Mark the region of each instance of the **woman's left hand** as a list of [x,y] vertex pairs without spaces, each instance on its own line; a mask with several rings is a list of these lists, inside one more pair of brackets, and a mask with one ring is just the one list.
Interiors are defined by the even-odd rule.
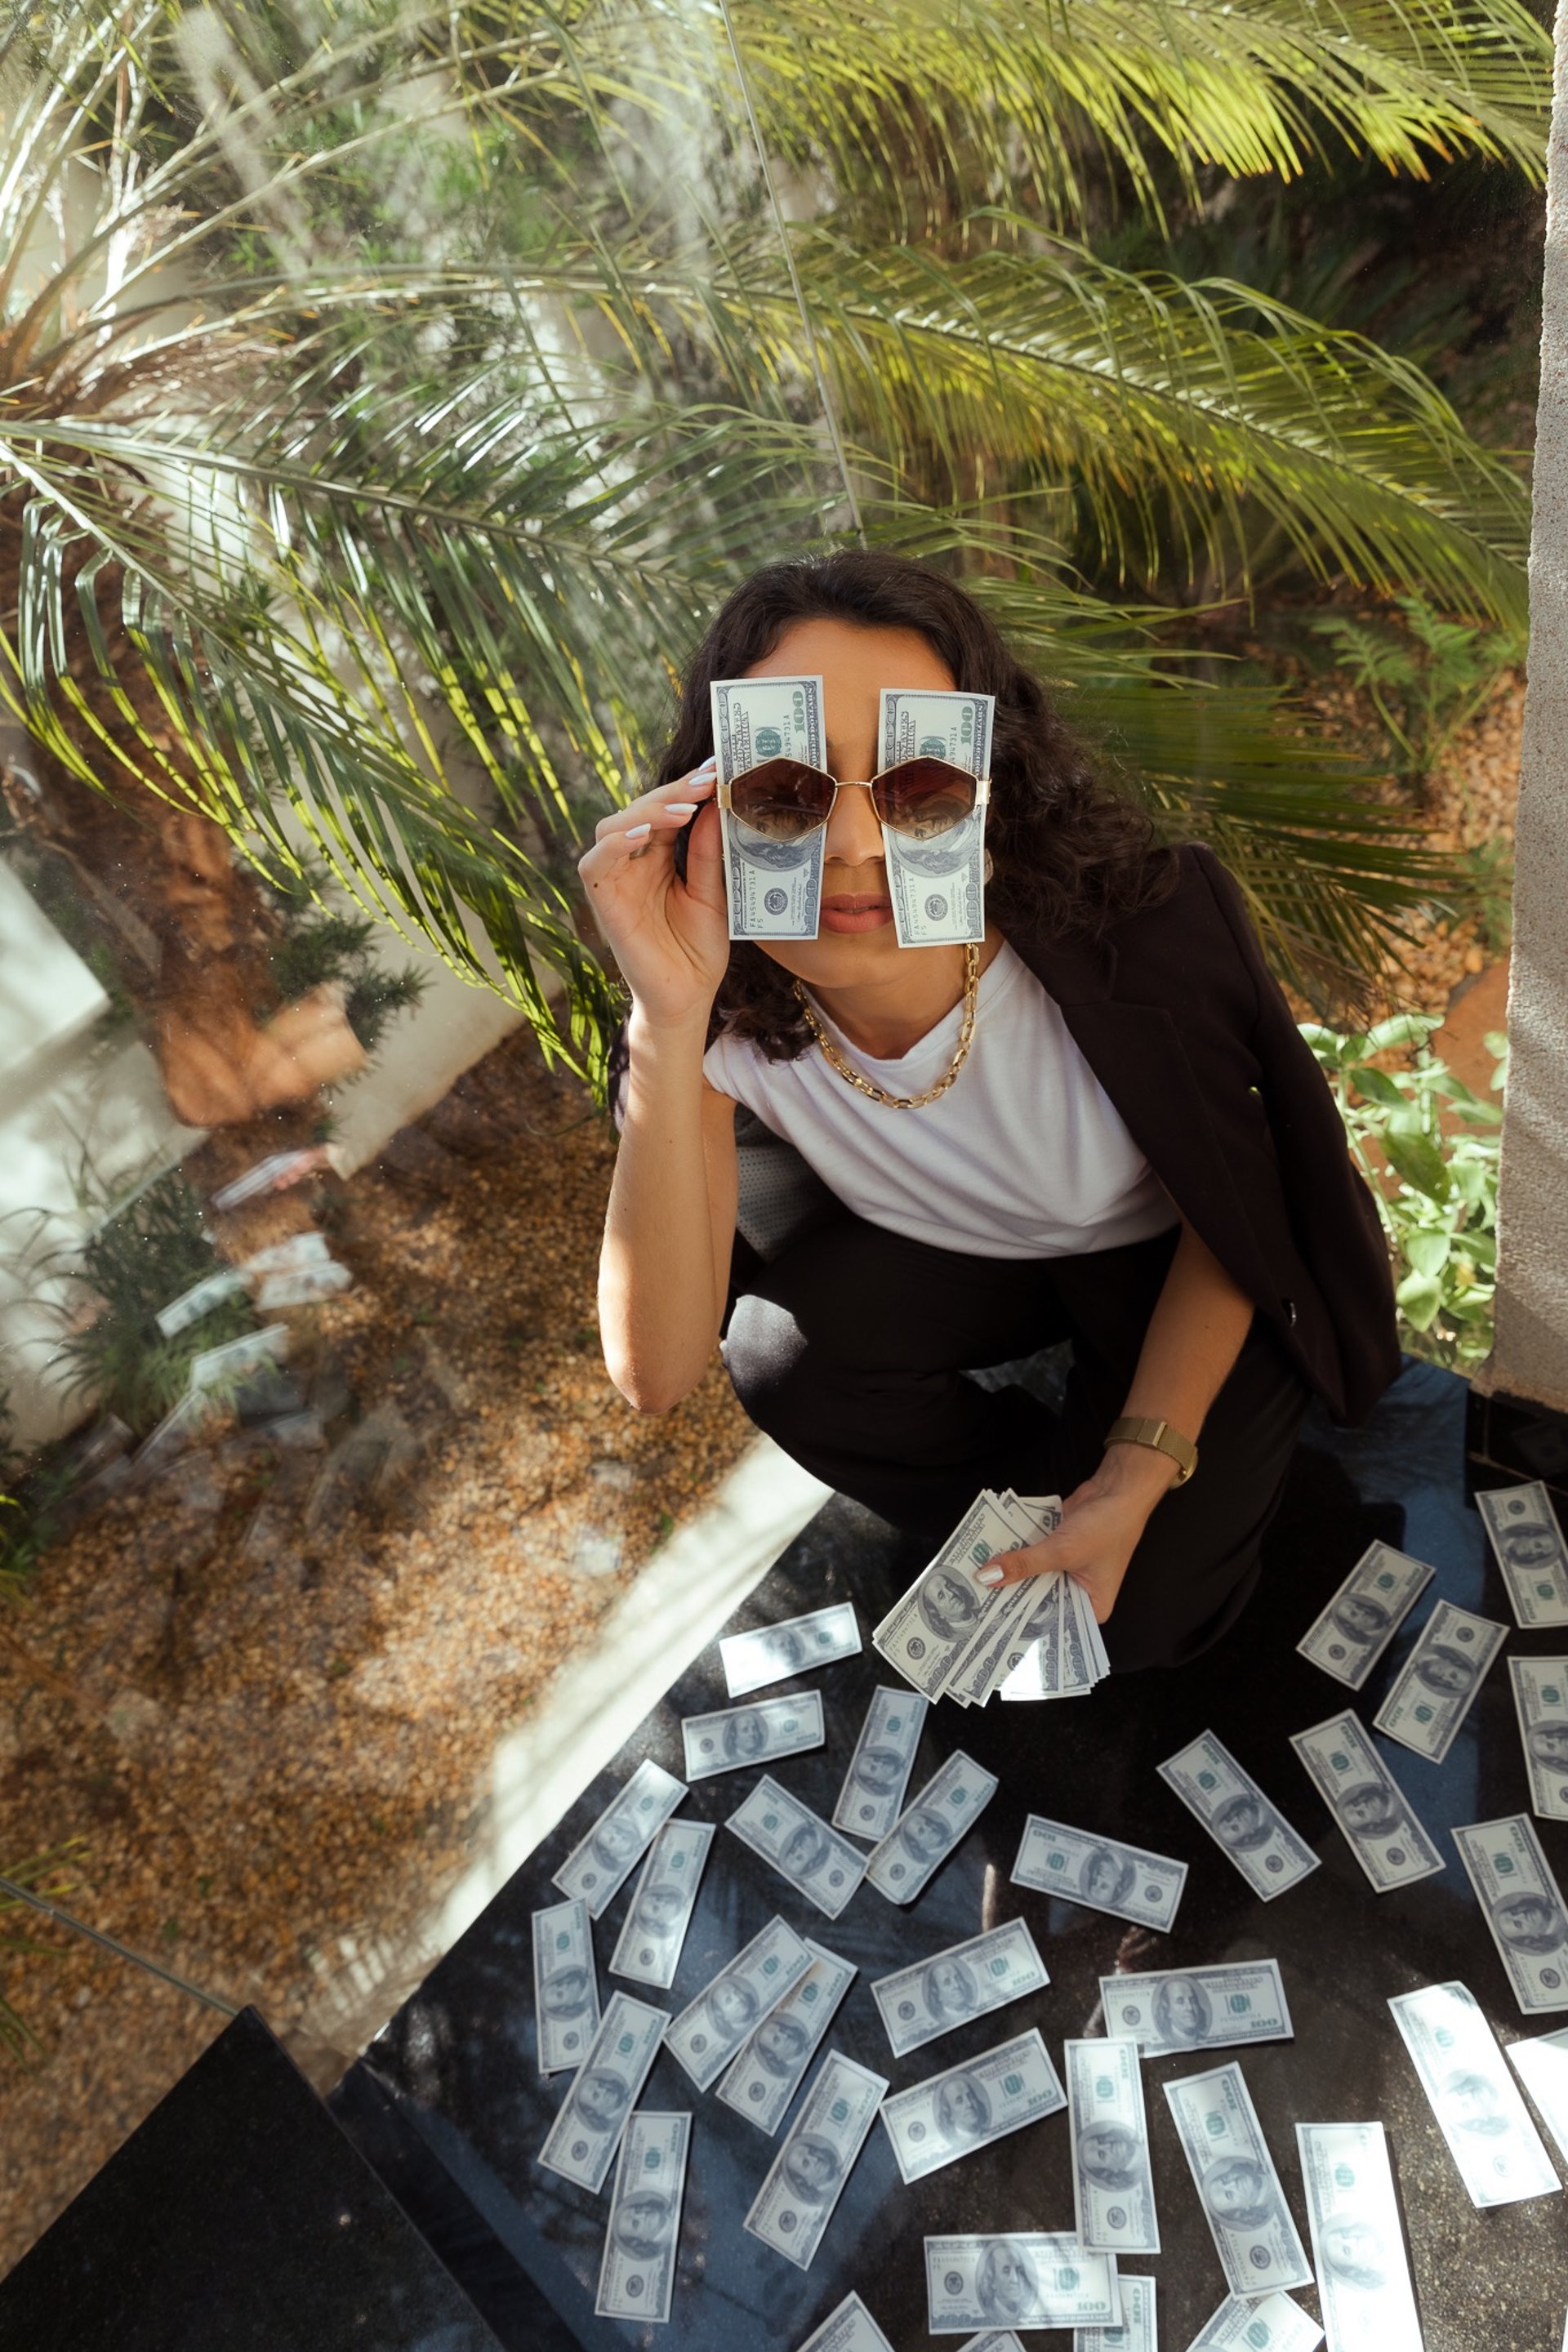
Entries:
[[[1130,1562],[1154,1506],[1175,1476],[1175,1465],[1150,1449],[1119,1446],[1109,1450],[1098,1472],[1064,1498],[1062,1522],[1050,1535],[1035,1544],[996,1557],[986,1566],[1002,1570],[997,1589],[1058,1570],[1073,1577],[1087,1591],[1098,1622],[1104,1623],[1111,1614]],[[1143,1458],[1129,1463],[1124,1457],[1135,1454]]]

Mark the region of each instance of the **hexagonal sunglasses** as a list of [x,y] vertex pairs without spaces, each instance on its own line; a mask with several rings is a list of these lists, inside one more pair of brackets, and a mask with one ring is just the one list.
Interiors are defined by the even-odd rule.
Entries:
[[941,758],[924,754],[901,760],[867,782],[845,783],[825,772],[790,756],[770,757],[717,787],[720,804],[757,833],[773,841],[795,844],[827,824],[840,789],[869,789],[878,819],[893,833],[917,840],[930,839],[952,829],[988,803],[990,781]]

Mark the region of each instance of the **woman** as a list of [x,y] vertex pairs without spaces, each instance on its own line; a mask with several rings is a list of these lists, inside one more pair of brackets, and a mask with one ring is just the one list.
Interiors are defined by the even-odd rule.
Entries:
[[[1391,1278],[1374,1205],[1352,1170],[1336,1104],[1264,962],[1236,884],[1206,848],[1161,846],[1142,814],[1099,783],[1043,692],[961,587],[925,567],[869,551],[767,568],[730,598],[687,671],[679,724],[654,789],[602,823],[579,870],[629,991],[619,1150],[601,1259],[600,1320],[610,1376],[639,1410],[668,1410],[699,1381],[717,1342],[747,1412],[796,1459],[933,1551],[983,1485],[1064,1497],[1063,1521],[1048,1538],[988,1564],[993,1584],[1063,1569],[1089,1592],[1114,1670],[1190,1658],[1234,1622],[1258,1579],[1259,1551],[1310,1395],[1354,1425],[1399,1369]],[[827,824],[819,937],[730,944],[707,691],[714,677],[822,675],[828,768],[841,782]],[[981,949],[898,947],[871,793],[883,687],[994,695],[986,934]],[[795,1146],[826,1182],[825,1205],[770,1263],[737,1244],[736,1105]],[[1067,1338],[1073,1362],[1061,1411],[964,1377]]]

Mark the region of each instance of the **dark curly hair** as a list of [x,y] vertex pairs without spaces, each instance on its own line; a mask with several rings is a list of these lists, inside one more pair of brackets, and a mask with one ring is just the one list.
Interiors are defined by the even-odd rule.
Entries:
[[[1096,773],[1087,752],[1058,714],[1040,682],[1015,658],[984,609],[954,580],[922,563],[875,550],[849,550],[765,566],[734,591],[718,614],[684,671],[677,724],[656,772],[656,783],[672,782],[698,765],[712,750],[710,686],[717,678],[739,677],[771,653],[791,622],[821,618],[920,632],[946,664],[957,688],[995,696],[992,793],[985,833],[994,868],[987,888],[988,909],[1005,932],[1099,937],[1122,917],[1166,899],[1178,885],[1177,861],[1144,811]],[[812,1043],[790,975],[753,942],[736,943],[713,1007],[710,1036],[726,1031],[755,1043],[770,1060],[792,1060]]]

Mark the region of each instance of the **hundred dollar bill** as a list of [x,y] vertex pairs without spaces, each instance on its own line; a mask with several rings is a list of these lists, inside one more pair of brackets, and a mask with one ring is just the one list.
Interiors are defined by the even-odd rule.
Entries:
[[1138,2044],[1134,2039],[1068,2040],[1064,2043],[1077,2226],[1080,2243],[1089,2251],[1118,2255],[1159,2252],[1160,2243]]
[[1313,2258],[1329,2352],[1425,2352],[1405,2255],[1399,2211],[1384,2126],[1375,2122],[1297,2124],[1296,2134],[1308,2208]]
[[242,1276],[258,1279],[268,1274],[298,1271],[307,1266],[331,1263],[331,1250],[325,1234],[316,1228],[311,1228],[256,1251],[244,1259],[237,1269]]
[[865,1873],[868,1882],[893,1902],[902,1905],[911,1902],[983,1811],[998,1785],[997,1779],[957,1750],[925,1786],[868,1858]]
[[569,1897],[585,1899],[592,1918],[599,1918],[659,1830],[674,1812],[686,1793],[685,1784],[650,1759],[644,1759],[590,1830],[553,1874],[552,1883]]
[[889,2086],[887,2080],[836,2052],[826,2056],[744,2220],[743,2228],[804,2271],[809,2267]]
[[995,1673],[994,1686],[1005,1701],[1034,1701],[1085,1696],[1110,1672],[1108,1659],[1088,1596],[1075,1580],[1059,1573],[1038,1580],[1047,1588],[1026,1616],[1020,1616],[1010,1631],[1010,1639]]
[[879,1685],[874,1691],[832,1818],[833,1825],[858,1837],[876,1843],[889,1832],[902,1805],[930,1702],[921,1695],[900,1687]]
[[873,1982],[870,1988],[895,2057],[901,2057],[960,2025],[1044,1988],[1051,1981],[1026,1924],[1015,1919]]
[[851,2293],[797,2348],[795,2352],[893,2352],[893,2348],[857,2293]]
[[1373,1542],[1297,1646],[1298,1653],[1351,1688],[1359,1690],[1434,1573],[1432,1567],[1380,1541]]
[[861,1639],[853,1604],[846,1601],[793,1619],[756,1628],[721,1640],[720,1648],[729,1697],[741,1697],[764,1685],[860,1653]]
[[[978,806],[964,821],[923,841],[882,826],[884,855],[898,940],[902,948],[952,942],[980,942],[984,937],[984,867],[985,812]],[[917,757],[936,757],[980,777],[988,777],[995,698],[988,695],[883,688],[880,698],[879,735],[881,770]]]
[[857,1970],[856,1966],[806,1938],[813,1963],[807,1973],[752,2030],[719,2084],[717,2096],[771,2137],[775,2132]]
[[813,1964],[812,1949],[782,1917],[776,1916],[668,2023],[668,2047],[700,2091],[708,2090],[752,2030],[805,1975]]
[[354,1284],[352,1272],[336,1260],[269,1275],[261,1279],[256,1296],[257,1311],[264,1313],[286,1307],[315,1303],[345,1291]]
[[1559,2191],[1560,2184],[1479,2005],[1463,1984],[1450,1981],[1390,1998],[1390,2009],[1471,2202],[1483,2210]]
[[1260,2297],[1227,2296],[1188,2347],[1188,2352],[1310,2352],[1322,2340],[1323,2329],[1289,2294],[1279,2290]]
[[930,2334],[958,2334],[989,2326],[1026,2329],[1118,2326],[1121,2315],[1115,2258],[1085,2252],[1072,2233],[1021,2232],[926,2237],[924,2244]]
[[1508,1635],[1506,1625],[1478,1617],[1446,1601],[1438,1601],[1373,1719],[1374,1727],[1431,1761],[1443,1761],[1484,1676]]
[[1517,1624],[1521,1628],[1568,1625],[1568,1552],[1548,1489],[1542,1481],[1478,1493],[1474,1498],[1482,1516]]
[[728,1828],[829,1918],[837,1918],[854,1895],[867,1871],[867,1856],[765,1774],[728,1822]]
[[1528,2091],[1564,2160],[1568,2162],[1568,2028],[1552,2033],[1507,2045],[1506,2054]]
[[589,1916],[585,1903],[574,1899],[532,1913],[531,1923],[539,2072],[544,2075],[577,2068],[599,2022],[600,2011]]
[[211,1388],[226,1392],[265,1366],[279,1363],[288,1356],[291,1337],[288,1325],[273,1324],[201,1351],[191,1361],[188,1379],[188,1394],[196,1398]]
[[715,1832],[712,1824],[672,1820],[658,1832],[647,1857],[610,1963],[610,1973],[661,1989],[672,1984],[695,1904],[705,1862]]
[[243,1275],[236,1268],[220,1268],[200,1279],[157,1312],[154,1320],[164,1338],[173,1338],[230,1297],[247,1289]]
[[1062,2108],[1067,2099],[1037,2028],[914,2085],[884,2102],[879,2113],[906,2186]]
[[[957,2348],[957,2352],[1026,2352],[1022,2340],[1013,2330],[988,2330],[976,2333]],[[1075,2336],[1075,2345],[1083,2336],[1092,2331],[1079,2331]]]
[[1278,1963],[1268,1959],[1192,1967],[1156,1973],[1101,1976],[1099,1981],[1108,2032],[1135,2038],[1144,2058],[1295,2038]]
[[597,2316],[662,2324],[669,2321],[679,2234],[680,2215],[692,2124],[690,2113],[656,2113],[644,2110],[631,2116],[622,2145],[614,2187],[595,2309]]
[[1259,1898],[1270,1901],[1318,1868],[1321,1861],[1213,1733],[1205,1733],[1157,1768],[1161,1776],[1229,1857]]
[[1239,2065],[1236,2062],[1164,2084],[1165,2096],[1231,2293],[1245,2298],[1312,2283],[1312,2273],[1289,2210]]
[[[984,1612],[969,1642],[949,1669],[943,1694],[969,1706],[984,1705],[1011,1672],[1019,1654],[1020,1627],[1036,1612],[1038,1580],[1031,1580],[996,1597],[994,1608]],[[1038,1541],[1059,1526],[1062,1514],[1058,1498],[1040,1498],[1035,1507],[1026,1507],[1015,1494],[989,1492],[988,1497],[1025,1546]]]
[[1440,1872],[1446,1867],[1444,1858],[1423,1828],[1353,1712],[1348,1711],[1291,1737],[1291,1744],[1320,1791],[1374,1892],[1380,1894]]
[[762,1700],[751,1705],[683,1719],[682,1729],[687,1779],[691,1781],[764,1761],[773,1761],[821,1746],[825,1738],[821,1694],[815,1691]]
[[1520,1815],[1453,1829],[1453,1837],[1522,2012],[1529,2013],[1568,2009],[1568,1914],[1530,1817]]
[[1173,1924],[1187,1875],[1188,1864],[1031,1814],[1027,1818],[1011,1875],[1012,1882],[1152,1929],[1167,1932]]
[[540,2152],[540,2166],[596,2194],[600,2190],[621,2140],[626,2121],[658,2054],[668,2021],[667,2013],[618,1991],[606,2003],[600,2023]]
[[1119,2328],[1079,2327],[1073,2336],[1073,2352],[1158,2352],[1156,2280],[1152,2277],[1131,2275],[1119,2270],[1118,2280],[1122,2316]]
[[984,1493],[971,1506],[936,1555],[873,1633],[874,1646],[928,1698],[941,1696],[951,1671],[984,1621],[999,1622],[1011,1615],[1020,1598],[1017,1590],[996,1591],[975,1582],[976,1571],[996,1555],[1022,1548],[1030,1538],[1004,1514],[997,1499]]
[[[721,808],[730,939],[816,939],[818,929],[826,827],[819,826],[799,842],[776,841]],[[804,676],[714,681],[711,688],[712,727],[719,782],[727,785],[738,775],[773,758],[788,757],[821,771],[825,766],[822,678]]]
[[1542,1818],[1568,1820],[1568,1658],[1510,1657],[1508,1661],[1534,1812]]

